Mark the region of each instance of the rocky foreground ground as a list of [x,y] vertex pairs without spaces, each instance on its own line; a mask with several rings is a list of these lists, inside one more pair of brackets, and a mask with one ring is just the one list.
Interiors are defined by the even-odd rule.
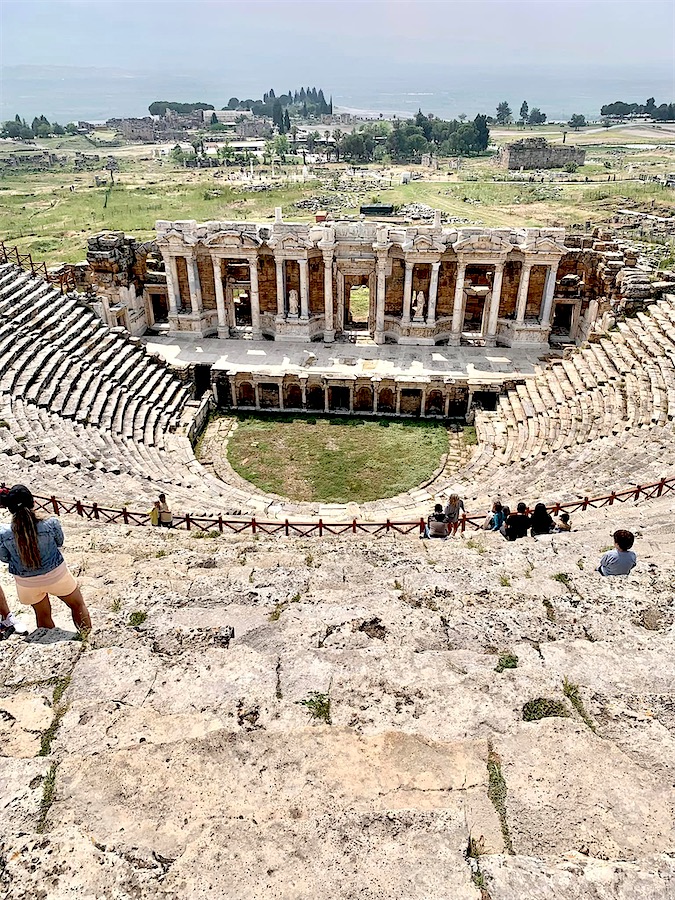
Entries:
[[[479,534],[442,543],[402,537],[308,539],[235,536],[217,538],[65,521],[68,562],[80,577],[97,626],[89,642],[74,641],[61,607],[55,634],[0,642],[0,894],[16,900],[283,898],[410,898],[466,900],[634,900],[675,898],[675,661],[673,631],[675,568],[672,501],[666,499],[574,517],[575,533],[509,545],[496,535]],[[639,568],[626,579],[604,579],[592,571],[614,528],[636,529]],[[1,579],[13,603],[11,579]]]

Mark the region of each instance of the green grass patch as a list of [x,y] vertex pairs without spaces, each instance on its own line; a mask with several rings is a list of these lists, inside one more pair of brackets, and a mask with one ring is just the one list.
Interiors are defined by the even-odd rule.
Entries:
[[524,704],[523,709],[523,721],[536,721],[548,717],[569,717],[570,713],[565,705],[558,701],[545,698],[537,698]]
[[137,627],[143,624],[147,619],[147,612],[142,610],[138,610],[131,613],[128,620],[128,626],[133,627]]
[[436,423],[298,416],[242,417],[228,444],[228,459],[235,471],[262,490],[302,501],[364,502],[392,496],[414,487],[430,478],[439,464],[440,457],[448,451],[448,436],[444,427]]

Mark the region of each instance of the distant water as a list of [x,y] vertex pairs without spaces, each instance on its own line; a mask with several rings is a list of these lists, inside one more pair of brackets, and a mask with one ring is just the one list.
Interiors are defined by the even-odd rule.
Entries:
[[[549,70],[541,67],[464,68],[454,71],[449,66],[426,73],[422,80],[397,69],[391,74],[378,72],[370,78],[344,78],[338,83],[318,85],[333,95],[334,104],[340,108],[388,115],[411,116],[419,109],[449,119],[465,112],[470,118],[481,112],[492,115],[499,101],[508,100],[516,117],[523,99],[545,112],[550,120],[566,120],[573,112],[596,118],[603,104],[619,99],[639,103],[654,95],[657,102],[675,102],[675,86],[672,72],[620,65]],[[223,108],[232,94],[242,99],[260,97],[265,87],[253,81],[251,74],[239,84],[225,87],[211,68],[203,73],[182,75],[98,68],[15,66],[0,69],[0,119],[13,118],[17,111],[27,119],[40,114],[62,123],[79,119],[99,121],[112,117],[148,115],[148,104],[157,99],[210,102]]]

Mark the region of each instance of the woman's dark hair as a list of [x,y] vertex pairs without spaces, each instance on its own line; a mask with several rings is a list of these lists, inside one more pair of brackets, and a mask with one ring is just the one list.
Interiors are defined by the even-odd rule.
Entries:
[[538,519],[545,519],[550,518],[544,503],[537,503],[534,508],[533,513],[533,518]]
[[38,519],[34,511],[34,499],[29,489],[22,485],[16,485],[4,496],[4,504],[12,515],[12,530],[21,562],[28,568],[38,568],[41,564],[41,556],[39,548],[37,531]]

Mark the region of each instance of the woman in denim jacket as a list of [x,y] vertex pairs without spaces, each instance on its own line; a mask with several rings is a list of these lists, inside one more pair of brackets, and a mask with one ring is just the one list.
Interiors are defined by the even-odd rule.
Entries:
[[38,518],[34,511],[34,500],[30,491],[24,485],[15,485],[0,500],[12,515],[11,526],[0,526],[0,561],[9,563],[9,571],[14,577],[20,602],[33,607],[38,628],[54,628],[49,598],[49,594],[59,597],[69,607],[75,626],[81,631],[90,631],[91,620],[77,582],[68,569],[60,550],[65,540],[59,520],[54,517],[44,520]]

